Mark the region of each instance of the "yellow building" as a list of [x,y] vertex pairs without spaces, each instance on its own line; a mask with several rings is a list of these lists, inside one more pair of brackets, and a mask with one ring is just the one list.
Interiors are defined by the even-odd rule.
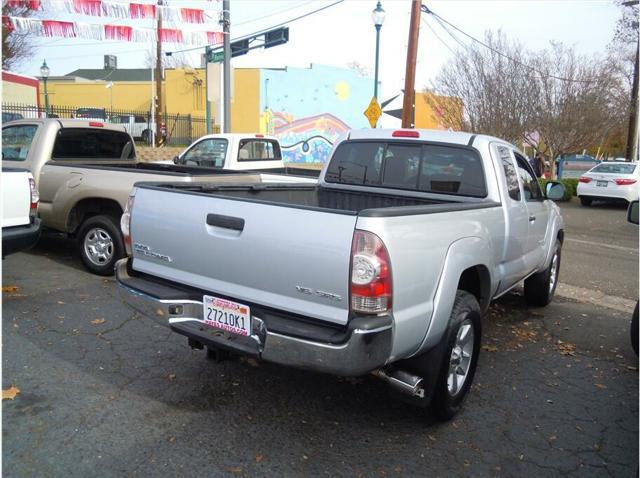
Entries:
[[415,127],[426,129],[447,129],[450,127],[455,130],[460,130],[462,125],[463,113],[463,102],[458,98],[440,96],[422,92],[416,92],[415,109]]

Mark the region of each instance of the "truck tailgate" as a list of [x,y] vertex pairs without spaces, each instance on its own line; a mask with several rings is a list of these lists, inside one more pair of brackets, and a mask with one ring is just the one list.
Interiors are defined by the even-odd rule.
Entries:
[[228,297],[342,325],[347,323],[349,308],[349,270],[352,238],[357,216],[209,196],[194,193],[143,188],[137,190],[131,221],[131,235],[133,246],[133,269]]
[[29,180],[30,176],[29,172],[25,171],[11,170],[3,167],[2,190],[2,227],[9,227],[27,225],[30,223],[31,190]]

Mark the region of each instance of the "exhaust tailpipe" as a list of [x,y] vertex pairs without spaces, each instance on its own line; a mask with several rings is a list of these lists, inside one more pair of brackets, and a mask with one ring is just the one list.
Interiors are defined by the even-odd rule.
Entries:
[[389,368],[385,369],[379,369],[372,372],[374,375],[388,383],[392,387],[401,392],[415,397],[424,398],[425,394],[424,386],[422,386],[423,378],[417,376],[405,371],[393,368]]

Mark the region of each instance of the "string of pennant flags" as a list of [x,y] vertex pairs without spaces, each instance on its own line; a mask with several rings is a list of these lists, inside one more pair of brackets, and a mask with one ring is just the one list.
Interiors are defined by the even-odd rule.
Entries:
[[[157,5],[153,3],[139,3],[114,0],[5,0],[4,5],[13,8],[27,8],[34,11],[44,11],[50,13],[57,13],[80,14],[90,16],[124,19],[155,19],[159,13],[164,22],[179,23],[202,24],[206,22],[207,15],[204,9],[186,8],[168,5]],[[218,3],[220,0],[210,0]]]
[[[77,38],[95,40],[110,40],[132,42],[155,42],[157,37],[157,30],[152,28],[143,28],[121,25],[99,24],[53,20],[45,20],[7,16],[3,16],[2,21],[5,27],[11,32],[15,32],[19,34],[29,34],[41,37],[52,37]],[[161,28],[159,31],[160,41],[164,43],[179,43],[189,45],[216,45],[223,43],[223,32],[217,31],[186,31],[181,29],[167,28]]]

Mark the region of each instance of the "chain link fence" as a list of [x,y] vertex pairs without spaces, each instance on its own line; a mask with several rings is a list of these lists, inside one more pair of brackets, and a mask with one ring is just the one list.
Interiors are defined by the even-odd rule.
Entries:
[[[156,132],[156,126],[149,111],[77,107],[50,105],[48,109],[48,115],[43,106],[39,106],[11,103],[2,103],[2,123],[18,119],[41,118],[73,118],[103,121],[123,125],[138,144],[151,144],[153,136]],[[170,146],[184,146],[207,134],[206,118],[181,114],[170,114],[164,113],[162,117],[161,134],[163,139],[163,143]]]

